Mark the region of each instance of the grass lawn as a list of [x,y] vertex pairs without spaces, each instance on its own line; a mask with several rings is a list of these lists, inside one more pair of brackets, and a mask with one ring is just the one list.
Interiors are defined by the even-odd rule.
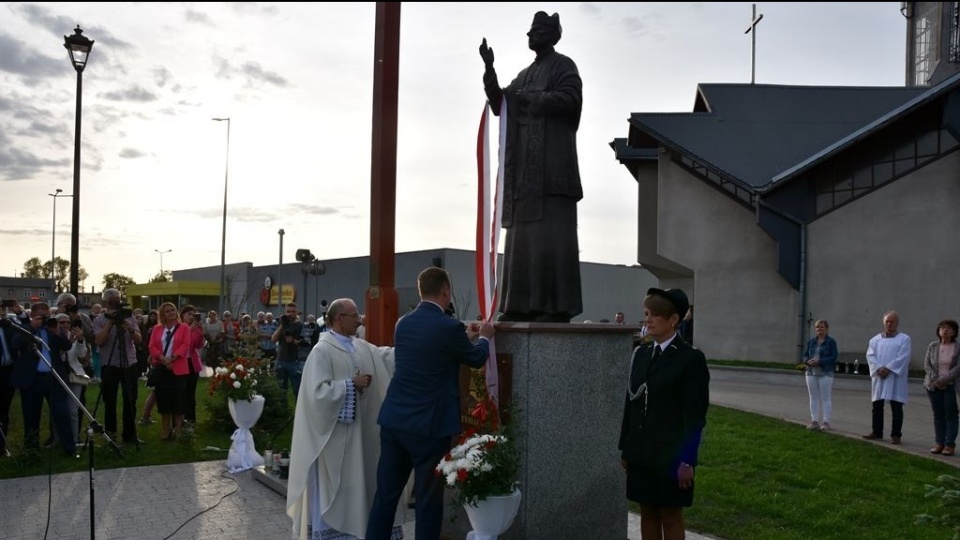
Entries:
[[685,512],[687,527],[728,540],[749,539],[794,540],[829,539],[948,539],[953,532],[944,527],[914,525],[915,515],[926,512],[935,513],[936,500],[926,498],[924,484],[935,484],[938,475],[957,475],[957,469],[950,465],[837,435],[809,431],[802,426],[719,406],[711,406],[701,449],[694,506]]

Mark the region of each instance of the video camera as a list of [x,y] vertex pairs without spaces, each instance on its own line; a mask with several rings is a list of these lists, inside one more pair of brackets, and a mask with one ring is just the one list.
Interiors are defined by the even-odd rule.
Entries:
[[284,335],[287,337],[299,338],[300,337],[299,333],[289,328],[291,323],[295,322],[295,318],[290,317],[286,315],[282,315],[279,320],[281,326],[284,330]]
[[104,316],[109,320],[115,324],[123,324],[125,320],[133,316],[133,311],[128,306],[128,304],[122,304],[120,308],[113,313],[104,313]]

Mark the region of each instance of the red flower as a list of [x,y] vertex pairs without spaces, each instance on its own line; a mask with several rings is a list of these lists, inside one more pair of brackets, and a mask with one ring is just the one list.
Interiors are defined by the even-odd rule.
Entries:
[[468,472],[464,469],[462,468],[457,470],[457,481],[459,482],[465,482],[468,476]]

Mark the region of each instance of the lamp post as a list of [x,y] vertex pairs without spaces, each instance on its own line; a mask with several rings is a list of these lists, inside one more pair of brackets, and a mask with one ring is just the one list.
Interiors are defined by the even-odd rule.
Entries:
[[230,122],[230,117],[224,118],[212,118],[213,121],[225,121],[227,124],[225,171],[222,222],[221,256],[220,273],[220,283],[219,312],[223,314],[226,294],[225,289],[226,285],[225,274],[225,249],[226,227],[227,204],[229,165]]
[[80,167],[82,83],[82,73],[85,67],[94,42],[82,35],[82,31],[78,24],[75,30],[75,34],[71,36],[64,36],[64,47],[68,50],[71,62],[77,73],[75,136],[74,161],[71,248],[70,292],[76,296],[79,292],[79,225],[80,203]]
[[63,190],[58,188],[53,194],[47,194],[53,198],[52,238],[51,259],[51,269],[50,276],[53,283],[54,292],[56,292],[57,283],[56,282],[55,244],[56,234],[56,205],[57,197],[61,196],[64,197],[72,197],[72,195],[61,195]]
[[160,276],[162,277],[164,276],[163,265],[163,256],[165,253],[169,253],[173,250],[171,249],[165,250],[163,251],[155,249],[154,251],[160,255]]
[[283,250],[283,237],[285,233],[283,229],[279,229],[278,233],[279,235],[279,259],[277,275],[278,295],[278,299],[277,303],[278,309],[278,317],[284,314],[283,308],[282,285],[282,278],[281,271],[282,273]]

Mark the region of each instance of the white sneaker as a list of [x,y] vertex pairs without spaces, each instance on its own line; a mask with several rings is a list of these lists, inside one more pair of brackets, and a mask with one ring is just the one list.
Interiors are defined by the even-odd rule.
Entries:
[[812,421],[808,427],[807,429],[812,430],[819,430],[820,428],[819,423],[816,421]]
[[831,429],[831,427],[829,423],[824,421],[820,428],[821,431],[830,431]]

